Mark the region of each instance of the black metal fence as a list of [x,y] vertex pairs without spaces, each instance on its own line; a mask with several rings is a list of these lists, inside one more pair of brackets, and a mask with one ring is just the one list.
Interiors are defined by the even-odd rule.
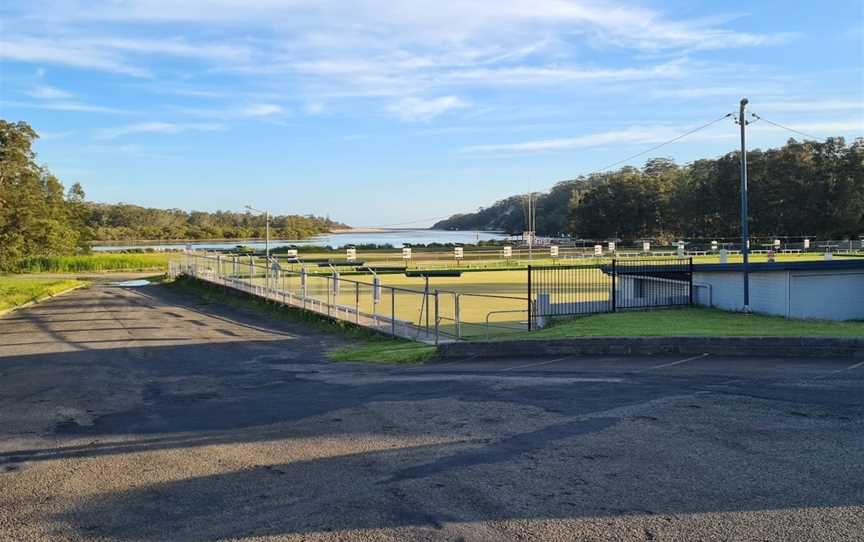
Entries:
[[562,266],[528,266],[529,330],[541,326],[546,319],[609,312],[620,310],[675,306],[692,304],[693,294],[692,271],[693,263],[690,259],[615,259],[605,262],[584,265]]

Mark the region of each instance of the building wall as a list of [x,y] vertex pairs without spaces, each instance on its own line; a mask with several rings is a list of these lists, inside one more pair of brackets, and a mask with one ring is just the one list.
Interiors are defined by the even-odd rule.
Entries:
[[795,294],[791,297],[790,310],[790,318],[810,318],[848,320],[864,318],[864,271],[854,272],[814,272],[792,271],[791,291]]
[[[864,319],[864,270],[815,270],[811,271],[789,270],[761,271],[750,274],[750,308],[755,312],[794,318],[812,318],[838,320]],[[726,310],[739,311],[743,309],[743,277],[740,271],[695,271],[694,276],[694,300],[696,304],[709,305]],[[708,289],[705,285],[710,285],[710,304]]]

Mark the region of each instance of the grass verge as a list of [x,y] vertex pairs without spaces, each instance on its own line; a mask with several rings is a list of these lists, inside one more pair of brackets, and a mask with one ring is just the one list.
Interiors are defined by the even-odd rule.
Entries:
[[608,313],[555,322],[545,329],[528,334],[514,334],[501,339],[548,339],[578,337],[623,336],[864,336],[864,321],[841,322],[820,320],[793,320],[775,316],[738,313],[706,308],[689,307],[687,308]]
[[187,277],[180,277],[174,281],[166,283],[166,287],[191,291],[209,303],[218,303],[264,313],[273,318],[303,324],[325,332],[334,333],[351,340],[352,344],[340,348],[327,354],[332,361],[364,362],[394,364],[419,363],[430,360],[435,356],[436,350],[434,346],[407,340],[388,338],[372,331],[340,320],[335,320],[307,311],[270,302],[240,293],[236,294],[226,292],[222,288]]
[[150,253],[146,254],[100,254],[69,256],[45,256],[25,258],[15,263],[12,271],[18,273],[79,273],[83,272],[167,270],[169,259],[178,256],[165,253]]
[[5,277],[0,276],[0,311],[4,311],[30,302],[37,301],[53,296],[75,287],[86,285],[86,282],[77,280],[33,278]]
[[329,354],[330,358],[335,361],[364,362],[370,362],[392,364],[399,364],[422,363],[433,359],[436,354],[436,347],[412,341],[400,339],[390,339],[382,337],[369,338],[361,344],[347,346],[339,349]]

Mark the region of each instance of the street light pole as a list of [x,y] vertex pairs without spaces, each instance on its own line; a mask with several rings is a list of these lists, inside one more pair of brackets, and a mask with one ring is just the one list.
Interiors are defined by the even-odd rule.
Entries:
[[269,247],[269,240],[270,236],[269,229],[269,212],[256,209],[246,204],[245,208],[251,211],[259,213],[263,213],[265,216],[265,254],[269,266],[269,258],[270,254]]
[[740,162],[740,171],[741,187],[740,191],[741,219],[742,248],[743,266],[743,284],[744,302],[743,311],[746,313],[750,312],[749,293],[749,238],[748,203],[747,162],[745,130],[748,123],[745,118],[745,109],[748,102],[747,98],[742,98],[740,104],[738,122],[740,126],[741,151]]

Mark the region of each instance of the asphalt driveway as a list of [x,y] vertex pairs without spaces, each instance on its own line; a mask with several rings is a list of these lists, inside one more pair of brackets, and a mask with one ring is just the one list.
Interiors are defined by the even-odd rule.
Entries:
[[5,540],[697,540],[864,540],[864,363],[842,359],[749,359],[700,356],[669,358],[575,358],[448,362],[415,367],[328,363],[324,352],[341,344],[339,338],[248,312],[205,303],[162,286],[135,288],[96,286],[0,317],[0,539]]

